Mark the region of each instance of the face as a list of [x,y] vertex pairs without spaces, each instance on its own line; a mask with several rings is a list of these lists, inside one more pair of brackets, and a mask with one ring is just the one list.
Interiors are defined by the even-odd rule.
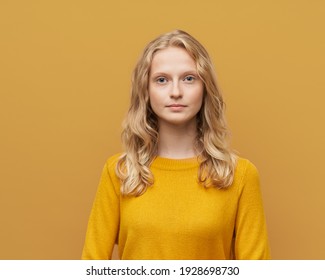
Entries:
[[149,92],[150,104],[154,112],[157,116],[159,125],[196,125],[196,116],[202,106],[203,94],[203,83],[197,73],[196,64],[193,58],[189,55],[185,49],[178,47],[169,47],[165,49],[157,51],[153,58],[150,70],[149,81]]

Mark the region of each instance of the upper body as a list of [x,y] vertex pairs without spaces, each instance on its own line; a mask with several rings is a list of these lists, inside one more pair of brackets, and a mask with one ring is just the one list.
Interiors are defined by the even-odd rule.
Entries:
[[237,157],[230,147],[228,139],[228,130],[225,119],[223,98],[218,88],[211,60],[205,48],[194,38],[184,31],[177,30],[162,35],[148,44],[134,70],[132,79],[131,102],[122,133],[122,140],[125,150],[121,157],[113,156],[106,162],[90,218],[83,255],[84,259],[107,259],[111,257],[114,242],[118,243],[120,259],[269,259],[269,252],[265,222],[257,169],[248,161]]
[[157,157],[150,166],[155,178],[155,184],[139,197],[125,197],[120,194],[120,183],[115,173],[115,169],[119,154],[108,159],[104,168],[90,217],[82,259],[111,259],[114,242],[118,243],[120,259],[269,259],[270,255],[258,173],[254,165],[246,159],[238,158],[233,184],[227,189],[206,188],[197,183],[198,162],[196,158],[184,159],[170,159]]

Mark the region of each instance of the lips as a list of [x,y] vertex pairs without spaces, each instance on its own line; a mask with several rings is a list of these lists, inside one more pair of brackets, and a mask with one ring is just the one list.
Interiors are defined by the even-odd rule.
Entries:
[[185,107],[187,106],[180,104],[171,104],[166,106],[167,107],[178,108]]

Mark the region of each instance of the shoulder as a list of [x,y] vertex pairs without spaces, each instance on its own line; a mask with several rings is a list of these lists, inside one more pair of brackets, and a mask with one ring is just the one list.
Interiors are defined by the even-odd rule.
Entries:
[[108,158],[105,163],[104,168],[104,172],[105,172],[112,178],[110,179],[114,179],[118,181],[116,173],[116,170],[117,164],[119,160],[123,155],[122,153],[118,153],[108,157]]
[[236,173],[239,172],[237,173],[243,174],[250,173],[255,174],[253,173],[258,173],[257,167],[250,161],[247,159],[240,157],[237,158],[236,169]]
[[111,156],[106,160],[102,173],[102,177],[101,181],[103,182],[103,186],[107,187],[107,183],[109,185],[113,185],[114,189],[116,194],[119,194],[120,188],[120,181],[116,174],[116,167],[117,163],[120,158],[122,154],[123,153],[119,153]]
[[117,164],[117,163],[121,157],[122,156],[125,154],[121,153],[117,153],[115,154],[110,156],[106,161],[106,166],[108,169],[109,170],[114,169],[115,171],[115,168]]
[[259,173],[257,168],[252,162],[247,159],[239,157],[238,157],[235,171],[234,184],[236,184],[239,188],[239,189],[245,186],[248,182],[251,183],[259,185]]

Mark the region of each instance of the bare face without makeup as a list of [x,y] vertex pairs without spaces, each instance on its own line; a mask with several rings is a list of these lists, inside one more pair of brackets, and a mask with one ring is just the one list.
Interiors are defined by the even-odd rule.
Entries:
[[203,83],[197,73],[196,64],[194,60],[185,49],[178,47],[169,47],[159,51],[154,55],[150,69],[149,84],[149,92],[150,104],[154,112],[157,116],[159,125],[170,125],[181,126],[196,125],[196,116],[202,106],[203,96]]

